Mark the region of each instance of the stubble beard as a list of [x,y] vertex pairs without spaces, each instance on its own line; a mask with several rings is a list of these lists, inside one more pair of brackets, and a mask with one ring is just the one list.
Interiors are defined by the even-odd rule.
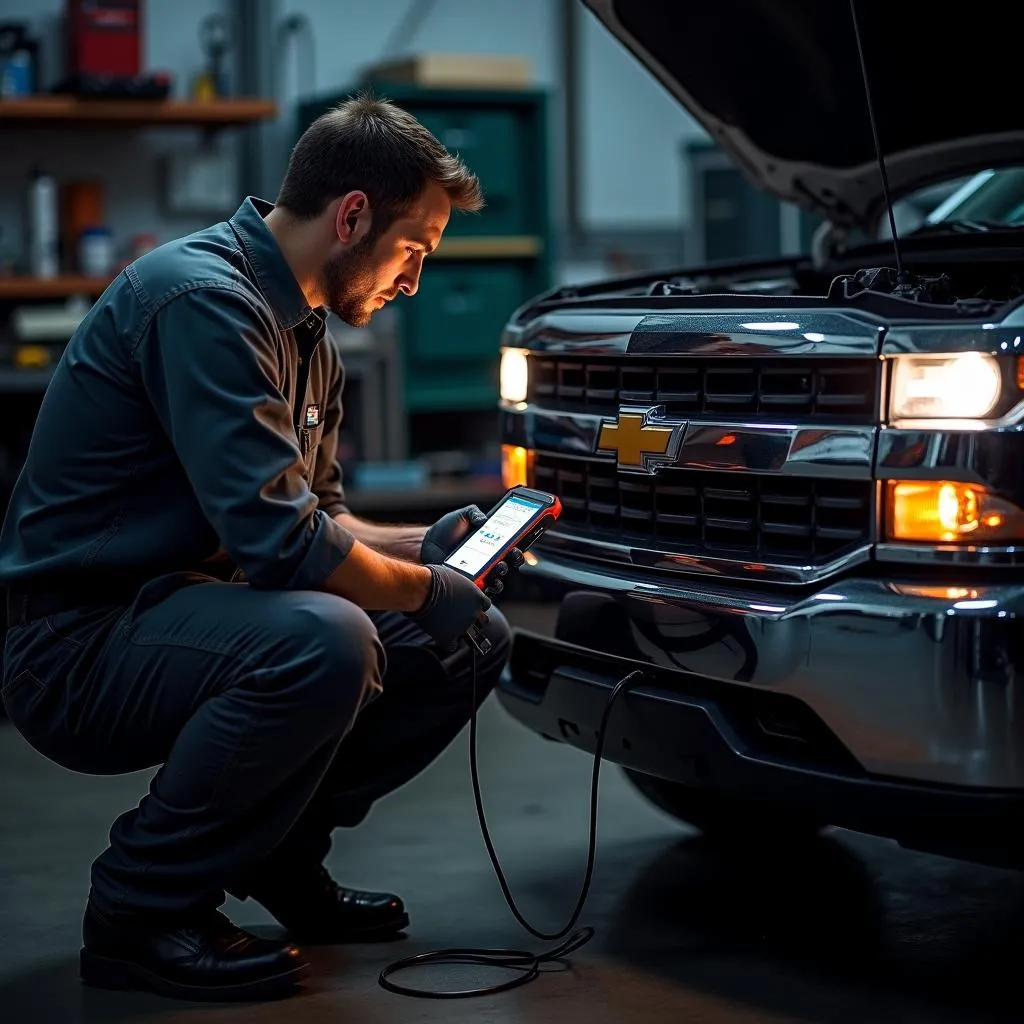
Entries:
[[368,325],[374,312],[373,301],[377,298],[375,274],[372,269],[372,247],[366,238],[351,249],[337,254],[328,259],[322,270],[322,293],[325,297],[325,305],[343,321],[351,326],[360,328]]

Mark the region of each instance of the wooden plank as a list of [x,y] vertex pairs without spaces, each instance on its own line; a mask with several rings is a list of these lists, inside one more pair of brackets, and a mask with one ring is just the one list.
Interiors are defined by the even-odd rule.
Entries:
[[532,85],[533,73],[532,62],[528,57],[513,55],[426,52],[375,65],[368,69],[368,79],[377,82],[395,82],[410,83],[425,88],[523,89]]
[[498,258],[533,258],[540,254],[543,247],[542,238],[535,236],[456,236],[443,238],[437,250],[430,258],[435,259],[443,258],[452,259],[460,258],[471,259]]
[[40,278],[25,276],[0,277],[0,300],[20,300],[62,298],[74,295],[83,295],[98,296],[107,286],[113,278],[103,277],[99,278],[80,275],[67,274],[51,278]]
[[105,124],[113,126],[170,126],[174,125],[217,126],[248,123],[276,116],[276,104],[269,100],[246,98],[229,99],[205,102],[166,100],[104,99],[85,99],[61,95],[47,95],[0,100],[0,127],[70,127],[89,124]]

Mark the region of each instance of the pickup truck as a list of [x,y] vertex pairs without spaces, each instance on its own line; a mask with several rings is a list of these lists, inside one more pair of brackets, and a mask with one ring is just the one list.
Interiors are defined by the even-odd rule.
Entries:
[[[588,6],[764,190],[824,215],[811,252],[775,259],[660,271],[552,290],[514,312],[502,337],[501,404],[504,478],[558,494],[565,512],[530,553],[525,569],[560,596],[554,635],[518,631],[498,698],[511,715],[541,735],[591,753],[609,692],[627,672],[645,673],[611,715],[603,757],[624,767],[640,792],[669,814],[729,842],[796,837],[832,825],[890,838],[910,848],[1014,867],[1024,861],[1017,823],[1024,807],[1024,706],[1017,698],[1024,658],[1024,428],[1024,106],[1017,101],[1013,34],[986,33],[984,46],[955,48],[931,6],[859,4],[859,39],[847,4],[721,0],[713,5],[587,0]],[[891,202],[941,180],[955,183],[943,204],[893,246]],[[870,126],[867,84],[873,97],[889,195]],[[997,7],[984,0],[971,8],[978,25],[998,21]]]

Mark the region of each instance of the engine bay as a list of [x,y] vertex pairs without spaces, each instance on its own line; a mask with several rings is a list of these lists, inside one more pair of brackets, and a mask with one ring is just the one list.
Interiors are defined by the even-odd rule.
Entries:
[[661,281],[661,294],[689,295],[734,291],[744,294],[822,296],[830,303],[845,304],[861,294],[885,296],[933,306],[958,307],[963,310],[999,306],[1019,299],[1024,293],[1024,251],[1018,251],[1015,259],[985,260],[916,259],[901,275],[889,262],[820,269],[802,261],[793,263],[785,276],[710,275],[671,277]]
[[558,307],[635,305],[638,298],[658,310],[689,307],[749,307],[759,303],[854,307],[889,317],[937,319],[993,316],[1024,299],[1024,247],[1018,234],[1009,245],[971,245],[974,239],[952,238],[944,245],[935,237],[906,246],[902,274],[892,263],[892,246],[874,243],[850,250],[821,266],[807,256],[638,275],[554,290],[518,312],[524,318]]

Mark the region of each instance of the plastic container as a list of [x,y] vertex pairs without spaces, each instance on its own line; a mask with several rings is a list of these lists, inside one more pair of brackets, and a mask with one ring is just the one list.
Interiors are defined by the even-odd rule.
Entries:
[[0,56],[0,98],[21,98],[31,94],[32,72],[31,56],[25,51],[21,50],[6,56]]
[[78,265],[81,272],[87,276],[102,277],[110,275],[114,269],[116,258],[112,233],[110,229],[100,226],[94,226],[83,229],[79,236],[78,251]]

